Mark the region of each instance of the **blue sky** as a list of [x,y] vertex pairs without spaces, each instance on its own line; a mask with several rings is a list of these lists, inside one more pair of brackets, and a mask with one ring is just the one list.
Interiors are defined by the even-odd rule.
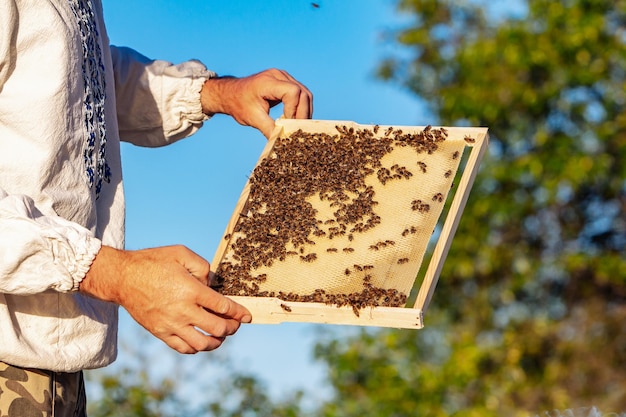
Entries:
[[[149,57],[179,62],[192,58],[199,59],[218,74],[242,76],[273,67],[285,69],[310,88],[314,95],[314,119],[347,120],[368,124],[423,125],[435,122],[423,110],[416,98],[393,85],[376,80],[374,76],[376,65],[394,49],[382,42],[382,33],[402,24],[403,18],[396,14],[394,0],[318,0],[319,8],[304,0],[227,1],[103,0],[109,36],[113,44],[133,47]],[[226,116],[217,115],[194,136],[166,148],[144,149],[125,144],[122,149],[125,187],[127,196],[127,249],[133,249],[182,243],[211,261],[244,184],[265,144],[265,138],[256,130],[241,126]],[[132,352],[138,345],[159,356],[159,370],[167,374],[172,366],[183,364],[191,369],[227,361],[232,366],[254,372],[278,395],[298,387],[318,383],[324,371],[311,360],[312,344],[318,336],[315,324],[245,325],[216,352],[186,357],[169,350],[160,342],[154,341],[123,313],[120,334],[122,348],[117,366],[133,361]],[[355,329],[330,326],[335,331],[351,331]],[[278,118],[282,108],[271,113]]]

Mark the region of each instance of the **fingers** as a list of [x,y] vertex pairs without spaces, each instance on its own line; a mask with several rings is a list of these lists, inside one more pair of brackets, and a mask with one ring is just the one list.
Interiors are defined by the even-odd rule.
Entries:
[[222,337],[216,337],[209,335],[205,335],[190,326],[182,336],[174,335],[162,339],[171,348],[182,354],[193,354],[204,351],[211,351],[220,347],[226,338]]
[[192,353],[216,349],[221,345],[226,337],[234,334],[242,322],[246,323],[251,321],[251,314],[247,309],[211,289],[207,285],[209,279],[210,267],[208,262],[184,246],[171,246],[137,251],[127,251],[127,257],[121,265],[122,278],[117,281],[121,287],[118,292],[123,294],[119,302],[137,322],[176,351],[183,353]]
[[[236,320],[238,322],[247,323],[251,322],[252,318],[251,313],[243,306],[209,288],[204,288],[205,290],[198,293],[197,298],[197,303],[201,306],[213,313],[223,318]],[[212,331],[206,330],[208,332],[212,333]]]
[[264,105],[257,107],[250,117],[250,125],[256,127],[263,133],[266,138],[269,138],[275,126],[274,120],[269,117],[269,108],[281,102],[283,103],[283,114],[285,118],[294,119],[304,119],[312,117],[312,94],[307,88],[284,71],[274,69],[258,74],[261,78],[262,88],[261,96],[264,101]]
[[260,130],[265,136],[269,138],[274,127],[274,122],[269,115],[269,109],[282,102],[284,107],[284,118],[311,118],[313,111],[313,96],[309,89],[286,72],[278,69],[269,69],[256,74],[241,78],[228,77],[214,78],[206,81],[201,92],[201,102],[203,110],[206,114],[222,113],[230,115],[240,124],[254,127]]
[[263,72],[273,79],[274,82],[268,81],[268,85],[273,89],[274,97],[282,102],[284,106],[284,116],[287,118],[294,118],[303,119],[312,117],[313,109],[313,96],[309,89],[302,84],[285,71],[274,69],[270,69]]
[[[205,299],[207,306],[194,310],[194,314],[184,318],[184,322],[175,326],[175,333],[169,336],[161,337],[170,347],[181,353],[191,354],[203,351],[210,351],[219,348],[226,338],[236,333],[240,326],[241,322],[249,322],[251,317],[248,311],[243,307],[227,298],[217,294],[218,297],[210,296]],[[242,317],[237,319],[233,316]]]
[[285,87],[285,92],[281,99],[284,106],[284,117],[291,119],[303,119],[310,118],[312,114],[312,106],[310,93],[294,84],[291,84]]
[[175,254],[175,258],[188,272],[205,285],[208,285],[209,281],[210,266],[209,262],[189,249],[184,246],[175,246],[171,248]]

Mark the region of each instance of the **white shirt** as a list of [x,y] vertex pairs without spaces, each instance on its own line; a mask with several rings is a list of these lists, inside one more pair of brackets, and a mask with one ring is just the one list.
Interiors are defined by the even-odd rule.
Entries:
[[124,248],[124,205],[119,144],[120,139],[142,146],[161,146],[190,135],[208,118],[202,113],[199,93],[205,80],[215,75],[195,60],[176,65],[163,61],[152,61],[127,48],[110,47],[102,17],[100,0],[12,0],[0,2],[0,360],[14,365],[68,372],[105,366],[115,359],[117,347],[117,306],[82,295],[77,290],[101,245]]

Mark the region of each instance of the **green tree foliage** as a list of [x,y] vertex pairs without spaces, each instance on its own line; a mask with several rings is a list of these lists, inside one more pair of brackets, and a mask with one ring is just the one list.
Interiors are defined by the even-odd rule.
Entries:
[[517,16],[495,15],[487,3],[440,0],[401,0],[398,9],[412,18],[411,24],[395,33],[395,41],[405,48],[408,58],[389,58],[378,68],[381,78],[401,84],[425,101],[442,125],[489,126],[490,151],[481,168],[426,317],[426,330],[364,332],[349,340],[331,339],[318,345],[315,355],[329,366],[329,377],[337,396],[320,410],[323,416],[490,416],[526,416],[546,410],[596,405],[601,410],[626,411],[626,273],[626,0],[528,0],[526,12]]
[[98,371],[89,374],[89,379],[100,387],[100,391],[95,398],[89,398],[88,415],[92,417],[235,417],[301,417],[305,415],[301,407],[303,393],[299,391],[294,392],[284,399],[278,400],[271,398],[266,387],[256,376],[236,371],[223,372],[224,377],[218,378],[196,368],[189,372],[177,367],[174,371],[175,375],[162,376],[152,375],[147,372],[155,362],[138,350],[134,354],[139,360],[126,366],[117,373]]
[[151,383],[147,374],[140,370],[136,375],[129,367],[116,375],[104,374],[99,377],[99,383],[103,393],[102,398],[98,401],[89,404],[89,415],[95,417],[107,417],[111,416],[122,417],[167,417],[181,415],[190,415],[185,410],[184,403],[177,398],[172,379],[163,379],[157,383]]

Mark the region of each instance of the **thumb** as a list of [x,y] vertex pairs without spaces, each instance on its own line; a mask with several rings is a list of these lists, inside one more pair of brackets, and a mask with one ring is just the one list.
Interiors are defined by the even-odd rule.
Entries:
[[256,112],[256,116],[254,122],[249,124],[253,127],[256,127],[268,140],[275,126],[275,121],[266,113],[262,109]]
[[179,246],[176,258],[177,262],[189,272],[193,276],[205,285],[208,285],[209,280],[210,266],[209,262],[189,249],[183,246]]

